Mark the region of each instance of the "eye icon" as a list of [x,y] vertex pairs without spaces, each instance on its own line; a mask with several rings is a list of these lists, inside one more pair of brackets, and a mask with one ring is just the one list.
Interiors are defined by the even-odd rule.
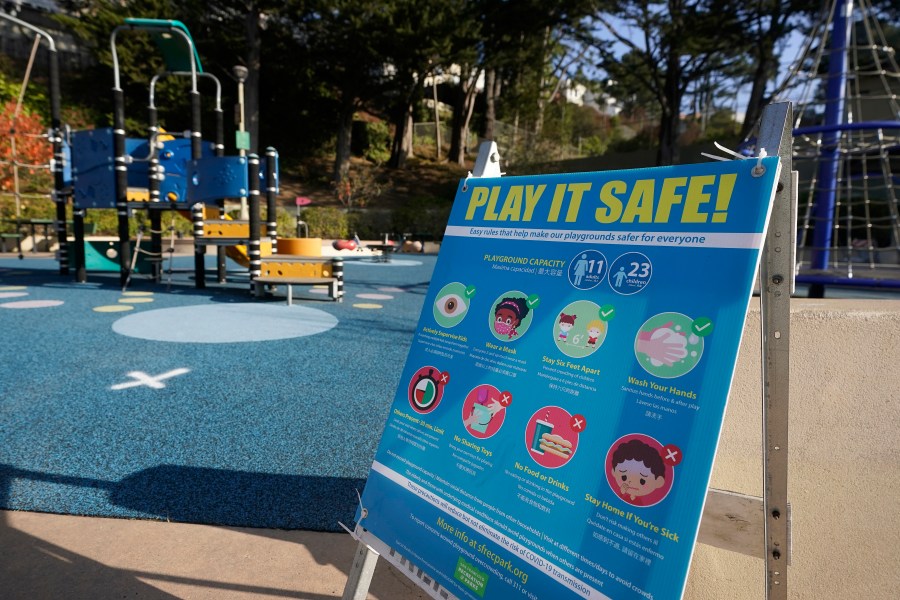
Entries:
[[446,317],[457,317],[465,313],[468,308],[463,299],[459,296],[455,294],[449,294],[438,300],[438,310]]
[[453,327],[459,324],[465,317],[468,311],[470,294],[467,294],[465,285],[458,282],[454,282],[443,287],[438,294],[433,307],[433,315],[437,323],[444,327]]

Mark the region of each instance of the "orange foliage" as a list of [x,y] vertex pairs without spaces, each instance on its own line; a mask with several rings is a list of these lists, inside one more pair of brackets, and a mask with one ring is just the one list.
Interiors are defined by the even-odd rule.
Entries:
[[[13,123],[16,104],[15,100],[10,100],[0,107],[0,191],[12,191],[14,187],[13,160],[24,166],[19,167],[20,191],[46,191],[52,179],[47,168],[36,168],[31,165],[48,165],[52,155],[52,147],[46,137],[42,137],[46,132],[46,127],[38,114],[29,113],[23,109]],[[12,136],[15,136],[15,156],[13,156]]]

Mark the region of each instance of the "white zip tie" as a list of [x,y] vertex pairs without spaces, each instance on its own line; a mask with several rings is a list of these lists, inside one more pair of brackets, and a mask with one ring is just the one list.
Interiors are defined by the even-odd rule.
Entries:
[[740,159],[745,159],[746,157],[737,152],[734,151],[723,146],[717,142],[713,142],[716,147],[723,152],[732,156],[734,158],[727,158],[706,153],[701,153],[701,155],[715,160],[724,161],[731,160],[735,158]]
[[766,171],[765,167],[762,164],[762,159],[766,157],[767,155],[765,148],[761,148],[757,157],[757,162],[756,166],[752,169],[751,174],[752,176],[757,177],[763,175]]
[[[361,516],[358,525],[360,525],[364,519],[368,516],[368,510],[362,504],[361,494],[358,489],[354,490],[357,494],[361,510]],[[358,541],[361,541],[356,532],[347,527],[346,525],[339,521],[338,520],[338,524],[354,538]]]
[[[717,142],[713,142],[715,147],[734,158],[722,157],[703,152],[701,155],[714,160],[725,161],[736,159],[746,160],[746,159],[755,157],[746,157],[737,152],[723,146]],[[758,155],[756,156],[757,164],[751,171],[751,176],[758,177],[764,174],[766,170],[762,163],[762,159],[766,158],[768,155],[765,148],[760,148]]]

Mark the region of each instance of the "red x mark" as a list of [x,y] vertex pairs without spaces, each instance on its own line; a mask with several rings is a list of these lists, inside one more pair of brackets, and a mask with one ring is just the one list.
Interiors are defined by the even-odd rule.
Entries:
[[661,455],[665,463],[675,466],[681,462],[683,457],[680,448],[672,444],[670,444],[663,447]]
[[511,393],[507,391],[501,392],[499,401],[502,406],[507,407],[512,403],[512,397]]
[[447,372],[442,372],[440,375],[440,379],[439,383],[444,384],[448,383],[450,378],[450,374]]
[[569,423],[571,428],[574,432],[579,433],[583,432],[586,428],[586,420],[584,416],[580,414],[576,414],[571,418]]

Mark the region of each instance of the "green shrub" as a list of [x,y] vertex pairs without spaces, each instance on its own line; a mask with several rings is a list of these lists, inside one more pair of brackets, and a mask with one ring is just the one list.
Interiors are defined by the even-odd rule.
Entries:
[[331,207],[313,207],[302,210],[300,219],[307,223],[309,228],[309,236],[314,237],[341,239],[347,239],[349,232],[347,214],[339,208]]
[[297,233],[296,229],[296,224],[297,220],[295,215],[286,209],[279,207],[276,211],[276,228],[278,237],[296,237]]
[[589,156],[601,156],[605,154],[610,144],[610,138],[602,138],[596,135],[594,135],[584,138],[583,137],[581,148],[584,155]]
[[388,125],[382,121],[373,122],[354,120],[352,127],[351,151],[354,155],[363,157],[369,161],[379,165],[387,161],[390,157],[390,147],[392,140]]
[[[118,236],[118,218],[116,209],[90,209],[85,211],[86,235],[113,236]],[[161,213],[160,229],[164,238],[168,238],[171,234],[170,227],[174,227],[176,237],[189,237],[193,235],[193,227],[190,221],[177,212],[166,210]],[[146,240],[152,235],[149,214],[146,210],[134,210],[129,221],[129,233],[132,238],[136,238],[138,230],[143,225],[143,236]]]
[[[27,197],[21,199],[18,216],[23,219],[56,219],[56,207],[54,202],[48,198],[41,198]],[[14,230],[16,225],[4,221],[15,219],[17,215],[15,199],[10,195],[0,195],[0,229],[4,232],[10,232]]]
[[395,209],[392,213],[392,230],[400,234],[405,233],[430,237],[436,240],[442,239],[449,217],[452,204],[436,201],[432,199],[419,197],[412,199],[403,206]]
[[91,209],[85,211],[85,224],[92,224],[95,235],[113,236],[118,235],[118,221],[116,209]]
[[[27,219],[55,219],[56,215],[56,205],[50,198],[23,198],[20,204],[20,217]],[[3,215],[3,218],[15,218],[15,201],[13,197],[5,196],[2,203],[3,208],[0,211]]]
[[386,233],[390,235],[394,232],[391,213],[387,210],[369,209],[363,209],[349,214],[348,219],[349,233],[358,235],[360,239],[377,240],[381,240]]
[[377,122],[371,122],[366,124],[366,129],[368,144],[364,152],[364,157],[369,160],[377,164],[381,164],[387,161],[390,157],[391,135],[387,124],[381,120]]

